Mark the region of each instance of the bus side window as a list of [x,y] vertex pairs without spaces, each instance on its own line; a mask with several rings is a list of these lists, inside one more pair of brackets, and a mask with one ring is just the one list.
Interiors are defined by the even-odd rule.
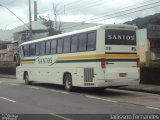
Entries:
[[70,44],[71,46],[70,42],[70,40],[71,42],[70,37],[66,37],[68,38],[64,38],[64,42],[63,53],[70,53]]
[[40,53],[40,44],[38,43],[36,43],[36,55],[39,55]]
[[46,43],[46,54],[50,54],[51,43],[52,42],[48,41]]
[[24,53],[22,45],[20,48],[20,57],[23,58],[24,57]]
[[87,46],[87,34],[85,33],[81,34],[79,36],[79,48],[78,46],[79,52],[83,52],[86,51],[86,46],[87,48],[86,44]]
[[31,44],[30,47],[30,55],[33,56],[36,54],[36,47],[35,43],[33,44]]
[[51,43],[51,54],[56,54],[57,50],[57,40],[52,40]]
[[90,32],[92,33],[88,33],[88,37],[87,46],[87,50],[90,51],[97,49],[96,48],[96,33],[94,32]]
[[40,55],[45,55],[45,49],[46,45],[45,42],[41,42],[40,45]]
[[24,45],[26,46],[23,46],[24,56],[26,56],[24,57],[29,56],[29,45]]
[[63,46],[63,39],[59,39],[58,42],[57,49],[57,53],[62,53],[62,52],[63,48],[62,50]]
[[74,36],[72,36],[71,39],[71,52],[77,52],[78,42],[78,36],[76,35]]

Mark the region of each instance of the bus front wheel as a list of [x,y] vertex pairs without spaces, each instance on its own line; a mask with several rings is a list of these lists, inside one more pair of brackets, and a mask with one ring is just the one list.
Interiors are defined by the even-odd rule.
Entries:
[[24,77],[25,83],[26,85],[30,85],[31,83],[31,81],[29,81],[29,77],[28,73],[25,73]]
[[66,74],[64,77],[64,84],[65,90],[70,91],[74,90],[73,89],[72,82],[72,76],[70,74]]

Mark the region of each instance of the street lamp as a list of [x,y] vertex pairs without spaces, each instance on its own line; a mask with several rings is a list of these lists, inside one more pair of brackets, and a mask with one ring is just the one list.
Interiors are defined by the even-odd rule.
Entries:
[[27,26],[25,22],[22,20],[13,12],[11,10],[5,6],[1,4],[0,3],[0,7],[6,8],[9,12],[10,12],[18,19],[24,24],[27,29],[27,30],[31,31],[29,33],[29,38],[31,41],[32,37],[32,31],[31,33],[32,29],[28,26]]

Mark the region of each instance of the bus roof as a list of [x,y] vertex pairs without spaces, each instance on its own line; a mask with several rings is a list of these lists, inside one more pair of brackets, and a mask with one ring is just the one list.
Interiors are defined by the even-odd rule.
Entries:
[[115,27],[124,28],[128,28],[137,29],[137,26],[122,24],[103,24],[105,25],[100,25],[88,28],[83,29],[70,32],[65,33],[52,36],[39,39],[37,39],[25,42],[20,45],[21,46],[28,44],[34,43],[38,42],[45,41],[53,39],[62,37],[70,35],[72,35],[85,32],[92,31],[102,28],[109,27]]

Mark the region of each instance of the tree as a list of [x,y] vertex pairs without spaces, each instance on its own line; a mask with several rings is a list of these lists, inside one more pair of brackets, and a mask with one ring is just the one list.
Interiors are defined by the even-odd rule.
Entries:
[[160,25],[160,13],[155,13],[157,14],[147,16],[142,18],[137,18],[132,21],[125,22],[125,24],[134,25],[134,24],[138,26],[140,30],[141,29],[145,28],[150,24],[155,24]]
[[41,16],[39,17],[42,21],[42,25],[43,23],[47,28],[48,32],[48,36],[50,36],[60,34],[62,33],[61,23],[60,18],[58,15],[58,11],[57,8],[58,10],[58,5],[53,4],[53,10],[54,20],[52,20],[51,21],[50,16],[48,13],[48,18],[45,18]]

